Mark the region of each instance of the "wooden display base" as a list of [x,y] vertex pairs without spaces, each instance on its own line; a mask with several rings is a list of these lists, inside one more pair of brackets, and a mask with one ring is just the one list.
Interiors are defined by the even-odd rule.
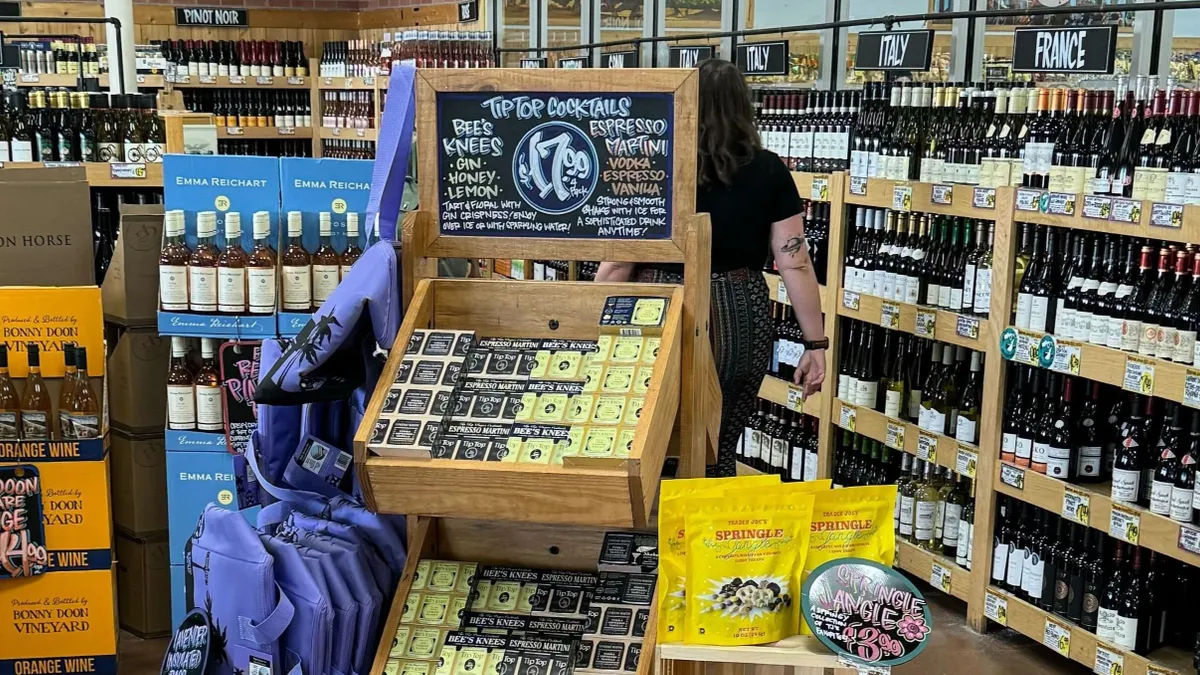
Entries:
[[857,675],[858,669],[844,665],[814,637],[792,636],[772,645],[733,647],[693,645],[678,643],[657,645],[654,675],[733,675],[737,673],[760,675],[774,675],[790,668],[792,675]]

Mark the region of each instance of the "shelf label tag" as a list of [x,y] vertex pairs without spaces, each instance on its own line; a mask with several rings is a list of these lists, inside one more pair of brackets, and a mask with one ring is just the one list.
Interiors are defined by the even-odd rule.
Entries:
[[44,168],[74,168],[83,166],[82,162],[70,161],[47,161],[42,163]]
[[269,86],[274,84],[274,78],[271,76],[256,76],[256,84]]
[[113,163],[109,165],[110,167],[110,177],[113,179],[145,179],[147,170],[145,163]]
[[327,86],[332,86],[334,77],[324,77],[323,80],[323,85],[329,87]]
[[331,132],[333,136],[337,136],[340,137],[341,135],[341,130],[343,130],[339,127],[335,127],[330,129]]
[[868,179],[864,177],[851,177],[849,181],[849,186],[850,194],[860,196],[865,196],[867,193],[867,189]]
[[1178,548],[1200,556],[1200,529],[1187,525],[1181,524],[1178,541]]
[[828,201],[829,197],[829,178],[825,176],[813,178],[811,182],[810,195],[810,199],[814,201]]
[[207,84],[211,85],[216,83],[216,76],[210,75],[202,75],[198,77],[201,84]]
[[898,450],[903,451],[904,447],[905,433],[906,427],[902,424],[888,422],[886,428],[885,445],[891,448]]
[[1067,340],[1057,340],[1053,361],[1050,368],[1058,372],[1079,376],[1081,367],[1081,352],[1082,346],[1079,342]]
[[1200,408],[1200,370],[1189,368],[1186,371],[1183,392],[1183,404],[1194,408]]
[[1104,220],[1108,220],[1112,212],[1112,199],[1108,197],[1092,195],[1085,195],[1082,214],[1086,218]]
[[1007,626],[1007,599],[990,592],[985,595],[985,617],[994,621],[1003,626]]
[[295,127],[278,127],[276,132],[280,135],[295,135]]
[[931,462],[936,463],[938,439],[934,436],[919,432],[917,454],[918,458]]
[[912,187],[909,185],[895,185],[893,188],[892,205],[892,210],[905,211],[911,211],[912,205]]
[[785,284],[782,279],[778,282],[777,291],[778,302],[791,305]]
[[226,135],[231,136],[240,136],[244,135],[244,129],[241,127],[226,127],[225,130]]
[[1002,483],[1018,490],[1023,490],[1024,486],[1024,470],[1007,464],[1001,464],[1000,478]]
[[1147,360],[1130,356],[1126,358],[1125,372],[1122,385],[1125,390],[1144,395],[1153,395],[1154,389],[1155,368],[1152,362]]
[[1071,193],[1060,193],[1050,192],[1047,197],[1046,212],[1055,215],[1059,215],[1074,216],[1076,209],[1076,195]]
[[950,593],[952,576],[950,569],[936,562],[931,563],[930,584],[945,593]]
[[20,79],[21,83],[40,83],[40,75],[37,73],[22,73]]
[[962,445],[958,445],[957,449],[955,465],[955,472],[971,479],[975,479],[978,461],[978,453]]
[[996,195],[996,188],[986,188],[976,187],[973,191],[972,207],[983,209],[995,209]]
[[361,79],[364,86],[374,87],[376,79],[374,76],[366,76]]
[[146,80],[146,75],[142,74],[137,74],[135,80],[136,78],[136,83],[140,85],[145,84]]
[[175,80],[174,80],[176,84],[181,84],[185,85],[190,84],[191,80],[190,75],[185,74],[181,75],[177,74]]
[[1035,336],[1015,328],[1009,327],[1001,335],[1001,353],[1005,358],[1032,366],[1039,366],[1039,350],[1040,340]]
[[356,129],[356,135],[361,138],[366,136],[366,129]]
[[955,331],[958,336],[969,339],[979,339],[980,319],[969,317],[957,314]]
[[931,338],[935,337],[937,313],[932,310],[918,310],[916,314],[915,329],[915,333],[919,336]]
[[246,82],[246,77],[241,75],[231,75],[227,78],[230,85],[244,85]]
[[1119,540],[1136,545],[1139,541],[1140,531],[1140,514],[1132,509],[1113,503],[1110,513],[1109,535]]
[[900,325],[900,317],[901,309],[899,305],[891,302],[882,302],[880,313],[880,326],[890,329],[898,329]]
[[952,186],[948,185],[937,184],[932,186],[931,191],[931,201],[935,204],[948,205],[952,205],[953,191]]
[[788,385],[786,408],[794,412],[802,412],[805,399],[803,393],[803,389],[797,387],[793,384]]
[[1089,524],[1090,507],[1090,495],[1070,487],[1064,488],[1061,514],[1063,517],[1086,526]]
[[1048,618],[1045,623],[1044,633],[1042,641],[1044,645],[1056,651],[1062,656],[1069,657],[1070,653],[1070,647],[1071,633],[1070,629]]
[[1038,190],[1024,189],[1018,189],[1016,193],[1016,198],[1015,209],[1023,211],[1031,211],[1035,212],[1039,211],[1039,202],[1042,193]]
[[1141,202],[1137,201],[1119,198],[1114,198],[1112,204],[1110,220],[1132,224],[1139,224],[1141,215]]
[[1175,204],[1155,203],[1152,206],[1150,224],[1153,226],[1165,227],[1177,229],[1182,228],[1183,210],[1183,206]]
[[838,422],[839,427],[852,432],[856,430],[856,408],[847,405],[843,403],[840,410]]
[[856,292],[852,292],[844,289],[843,294],[842,303],[844,307],[857,311],[860,307],[860,294]]
[[1117,652],[1113,651],[1098,643],[1096,647],[1096,656],[1093,671],[1096,675],[1123,675],[1123,655]]
[[305,83],[305,77],[293,76],[287,78],[288,85],[295,86],[303,86]]

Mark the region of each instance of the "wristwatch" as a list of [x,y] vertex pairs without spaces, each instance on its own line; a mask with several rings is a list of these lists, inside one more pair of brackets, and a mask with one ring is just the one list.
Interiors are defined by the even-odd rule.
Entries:
[[828,349],[830,343],[828,338],[824,338],[819,340],[801,340],[801,344],[805,346],[806,350]]

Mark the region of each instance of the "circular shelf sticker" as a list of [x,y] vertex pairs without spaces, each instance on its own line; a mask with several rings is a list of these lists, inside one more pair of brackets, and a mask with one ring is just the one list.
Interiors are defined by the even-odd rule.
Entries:
[[922,595],[910,581],[898,572],[876,562],[858,558],[844,558],[826,562],[815,569],[804,582],[801,597],[802,616],[822,643],[838,654],[869,665],[896,666],[912,660],[927,646],[932,629],[931,613]]
[[1044,368],[1049,368],[1053,365],[1056,355],[1056,340],[1053,335],[1047,334],[1041,338],[1038,348],[1038,356],[1039,364]]
[[211,619],[206,610],[197,608],[188,613],[179,626],[168,647],[161,669],[161,675],[205,675],[209,660],[212,630]]
[[1018,338],[1018,333],[1016,329],[1012,327],[1008,327],[1001,333],[1000,340],[1000,348],[1002,357],[1006,360],[1012,360],[1016,353]]

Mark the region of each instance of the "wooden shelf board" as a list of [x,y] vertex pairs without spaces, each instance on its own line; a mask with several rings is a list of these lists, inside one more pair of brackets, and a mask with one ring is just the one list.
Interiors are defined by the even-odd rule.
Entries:
[[178,88],[241,88],[311,90],[311,77],[298,77],[294,78],[270,76],[270,79],[260,84],[257,76],[245,76],[241,81],[233,81],[227,76],[209,76],[202,82],[200,78],[205,76],[192,76],[187,83],[175,82],[174,86]]
[[[1152,394],[1157,397],[1184,403],[1184,386],[1189,370],[1200,377],[1200,368],[1193,367],[1160,359],[1149,358],[1115,349],[1078,341],[1062,341],[1068,345],[1080,345],[1080,363],[1078,375],[1084,378],[1103,382],[1118,387],[1123,387],[1127,360],[1130,358],[1147,361],[1153,364],[1154,373]],[[1040,341],[1045,334],[1034,331],[1019,330],[1019,332],[1031,336],[1035,344]],[[1034,365],[1027,360],[1019,360],[1019,362]]]
[[[788,405],[788,392],[794,385],[782,379],[768,375],[764,377],[758,397],[791,409]],[[820,418],[824,392],[818,392],[804,399],[802,412],[804,414]]]
[[[270,126],[266,127],[249,127],[217,126],[217,134],[219,139],[276,139],[284,140],[289,139],[311,139],[313,135],[313,127],[294,127],[290,128]],[[291,133],[284,133],[282,129],[290,129]]]
[[1090,668],[1094,668],[1098,645],[1104,645],[1106,649],[1120,655],[1123,660],[1122,675],[1159,675],[1163,672],[1174,672],[1184,675],[1194,672],[1191,661],[1191,654],[1172,647],[1164,647],[1145,657],[1120,649],[1113,645],[1101,642],[1095,635],[1057,616],[1040,609],[994,586],[989,586],[986,592],[1007,600],[1007,626],[1042,644],[1047,621],[1051,620],[1070,631],[1069,658]]
[[[145,163],[146,171],[146,178],[113,178],[111,164],[102,162],[88,162],[80,164],[86,173],[87,179],[90,187],[117,187],[138,188],[163,187],[163,163]],[[47,168],[40,162],[9,162],[4,164],[1,170],[18,169],[38,169]]]
[[[377,88],[377,83],[382,79],[386,80],[386,78],[376,77],[317,77],[316,79],[319,90],[365,90],[372,91]],[[381,84],[382,87],[386,87],[386,82]]]
[[[1018,489],[996,478],[994,489],[998,492],[1058,514],[1062,514],[1064,495],[1068,487],[1088,497],[1088,526],[1106,533],[1109,532],[1113,506],[1109,483],[1087,484],[1069,484],[1059,479],[1027,469],[1023,469],[1009,462],[1002,463],[1011,467],[1022,470],[1024,478],[1023,489]],[[1200,566],[1200,556],[1178,547],[1181,524],[1166,517],[1152,513],[1141,506],[1117,503],[1139,516],[1139,530],[1138,545],[1171,557],[1193,566]]]
[[1033,223],[1057,227],[1115,234],[1134,237],[1140,237],[1184,243],[1194,243],[1200,241],[1200,206],[1184,206],[1181,228],[1150,225],[1151,217],[1154,201],[1141,201],[1139,224],[1100,219],[1088,218],[1083,215],[1085,195],[1077,195],[1074,215],[1060,215],[1035,211],[1015,210],[1013,218],[1016,223]]
[[897,554],[894,566],[922,579],[927,583],[931,584],[933,565],[938,564],[950,572],[950,595],[965,601],[968,597],[970,586],[970,577],[972,572],[957,565],[954,560],[939,553],[935,553],[923,550],[911,543],[897,538]]
[[335,128],[319,127],[319,138],[327,140],[364,140],[373,142],[377,140],[377,129],[365,129]]
[[[742,664],[822,669],[828,668],[840,672],[847,671],[846,666],[839,664],[837,657],[812,637],[792,636],[772,645],[731,647],[727,646],[708,646],[679,643],[658,644],[658,659],[668,660]],[[848,669],[852,674],[855,669]]]
[[[763,271],[764,277],[768,287],[770,298],[773,302],[781,302],[788,305],[792,304],[787,296],[786,289],[782,284],[782,279],[780,275],[776,273]],[[828,305],[828,287],[824,285],[819,285],[818,290],[822,312],[826,312]]]
[[[835,399],[831,413],[831,421],[836,426],[840,426],[844,416],[842,410],[846,408],[853,410],[854,428],[840,427],[876,440],[893,449],[924,459],[928,459],[928,453],[919,452],[921,445],[920,436],[936,439],[936,450],[931,461],[939,466],[955,471],[958,452],[960,448],[975,455],[977,466],[979,453],[979,446],[961,442],[950,436],[920,430],[916,424],[889,417],[878,411],[845,403],[839,399]],[[889,441],[889,425],[896,430],[903,430],[903,442]],[[971,474],[963,474],[973,479]]]
[[[910,211],[923,212],[987,220],[996,220],[1000,214],[996,208],[976,208],[973,203],[975,185],[943,185],[950,189],[950,205],[934,203],[932,199],[934,185],[917,181],[897,181],[873,178],[867,179],[866,195],[851,194],[851,178],[846,178],[845,203],[887,209],[891,209],[893,205],[894,187],[899,186],[907,186],[911,188]],[[997,193],[1004,188],[997,188]]]
[[[894,301],[886,301],[874,296],[858,293],[843,292],[841,296],[833,299],[836,304],[837,315],[855,319],[916,335],[916,323],[918,313],[936,313],[934,336],[936,340],[965,347],[978,351],[986,351],[992,342],[987,318],[966,314],[962,314]],[[881,313],[885,303],[899,310],[899,326],[889,326],[885,324]],[[960,317],[964,318],[971,326],[975,326],[977,337],[972,338],[958,333],[957,328]],[[847,305],[847,300],[858,297],[858,310]],[[964,332],[969,331],[969,327],[964,325]]]
[[[793,171],[792,176],[799,192],[799,196],[803,199],[811,199],[816,201],[829,202],[833,198],[832,191],[832,181],[831,174],[827,173],[823,173],[803,172]],[[826,180],[827,190],[824,198],[814,197],[813,192],[813,179],[821,179]]]

